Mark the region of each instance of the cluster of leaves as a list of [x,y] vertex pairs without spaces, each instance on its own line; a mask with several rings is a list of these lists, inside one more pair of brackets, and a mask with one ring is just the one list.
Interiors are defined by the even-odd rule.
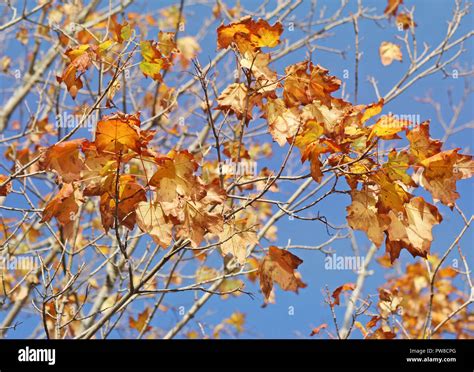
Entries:
[[[472,176],[474,162],[470,156],[459,153],[460,149],[442,150],[442,142],[430,138],[428,121],[418,125],[383,114],[384,100],[366,105],[357,105],[337,97],[342,82],[327,69],[306,60],[287,66],[281,75],[271,67],[272,55],[267,49],[280,45],[284,27],[279,21],[272,25],[265,20],[246,17],[236,22],[221,25],[217,30],[218,49],[232,49],[237,58],[236,80],[224,88],[213,105],[207,100],[204,113],[210,116],[216,110],[241,121],[241,133],[255,119],[263,117],[269,134],[279,146],[299,149],[302,163],[308,163],[312,180],[321,184],[326,173],[334,173],[336,180],[344,179],[350,189],[342,192],[351,196],[351,203],[347,208],[348,227],[363,231],[378,248],[384,243],[391,262],[398,258],[403,248],[415,256],[428,257],[432,240],[432,228],[443,220],[438,208],[414,192],[427,190],[435,201],[453,208],[459,196],[455,188],[458,181]],[[54,173],[58,191],[43,206],[41,223],[49,223],[54,218],[59,225],[61,238],[75,241],[81,230],[81,212],[85,207],[92,214],[99,210],[100,218],[92,222],[93,228],[100,227],[107,234],[113,232],[124,256],[129,232],[137,227],[163,249],[184,241],[189,244],[197,259],[204,261],[209,247],[218,246],[224,261],[224,274],[239,274],[244,266],[250,269],[246,276],[254,283],[258,279],[266,303],[273,302],[275,282],[284,290],[297,292],[306,286],[297,270],[304,261],[288,251],[271,245],[261,258],[251,254],[260,239],[256,233],[258,225],[272,214],[270,203],[246,201],[236,208],[230,191],[257,189],[261,197],[267,190],[278,191],[276,180],[263,185],[253,182],[238,184],[232,176],[222,174],[220,153],[233,161],[271,154],[271,144],[245,146],[243,140],[215,143],[219,159],[205,159],[205,154],[176,148],[163,154],[156,147],[155,131],[143,126],[139,113],[117,113],[101,116],[91,139],[82,138],[70,140],[70,135],[56,144],[39,149],[41,135],[54,133],[46,117],[35,122],[35,132],[22,149],[11,146],[4,156],[20,166],[33,162],[29,172],[46,171]],[[185,36],[176,41],[176,33],[159,31],[157,40],[136,40],[136,27],[144,27],[137,14],[129,14],[128,19],[119,23],[116,16],[77,33],[75,47],[64,33],[59,34],[60,43],[65,49],[65,68],[57,79],[75,100],[84,86],[83,77],[95,70],[103,76],[110,75],[106,109],[115,108],[114,95],[120,91],[119,75],[128,70],[131,58],[139,51],[138,67],[144,76],[157,82],[156,94],[145,92],[144,107],[153,107],[152,114],[173,110],[177,106],[175,90],[164,85],[164,77],[178,61],[186,69],[200,47],[193,38]],[[394,316],[401,316],[402,328],[413,337],[421,337],[424,331],[420,315],[430,295],[427,291],[429,276],[419,263],[409,266],[405,275],[392,280],[380,291],[377,312],[365,326],[355,323],[366,338],[393,338],[401,331],[392,322]],[[439,324],[462,303],[462,298],[450,299],[457,290],[451,280],[457,273],[443,268],[432,303],[433,325]],[[59,289],[57,299],[64,304],[66,325],[56,337],[81,334],[83,324],[75,318],[87,297]],[[245,316],[238,311],[214,327],[215,338],[226,332],[242,333]],[[389,0],[385,13],[405,29],[416,27],[411,14],[397,12],[402,0]],[[151,309],[147,307],[135,317],[129,317],[129,326],[141,334],[150,331]],[[400,46],[385,41],[379,49],[383,66],[402,59]],[[175,6],[164,11],[159,29],[175,29],[185,19]],[[472,314],[460,312],[455,323],[444,324],[441,330],[465,337],[465,324],[472,320]],[[219,270],[199,264],[193,278],[199,283],[210,283],[223,276]],[[3,279],[3,296],[8,290],[13,300],[25,299],[25,287],[13,285],[14,277]],[[61,5],[49,13],[50,20],[58,21],[66,14],[61,27],[67,27],[75,9]],[[219,288],[223,298],[244,286],[243,281],[226,277]],[[56,332],[56,306],[45,301],[46,332]],[[379,151],[381,142],[403,139],[402,134],[408,145],[401,150]],[[355,290],[355,284],[347,283],[332,292],[331,308],[340,305],[340,294]],[[0,197],[11,193],[9,177],[0,175]],[[121,294],[112,294],[99,310],[115,305]],[[38,230],[32,228],[24,232],[33,241]],[[82,107],[78,110],[90,115],[98,108]],[[179,285],[181,279],[171,272],[169,281]],[[179,129],[160,126],[168,134],[176,134]],[[264,168],[259,175],[276,177],[274,173]],[[157,26],[154,19],[144,16],[149,25]],[[226,13],[238,14],[241,7],[237,6]],[[96,289],[100,286],[92,277],[89,284]],[[312,336],[328,326],[323,325],[313,330]],[[231,259],[238,264],[236,271],[228,264]],[[272,240],[270,229],[261,235]],[[37,165],[34,161],[37,152],[42,156]],[[148,283],[146,289],[155,289],[156,283]],[[221,11],[219,2],[214,11],[217,16]],[[194,333],[188,333],[190,339],[198,336]],[[105,37],[97,32],[106,29]],[[18,38],[26,38],[22,30]],[[36,284],[37,277],[28,280]]]
[[[249,123],[256,108],[267,121],[269,133],[280,146],[290,143],[301,151],[301,161],[310,163],[311,176],[317,182],[321,182],[325,172],[332,171],[345,178],[351,189],[352,204],[347,208],[349,227],[365,231],[372,242],[380,247],[384,240],[392,262],[405,247],[413,256],[427,257],[432,239],[432,227],[443,220],[436,207],[412,192],[421,184],[436,199],[452,208],[457,198],[456,181],[472,176],[473,163],[470,156],[459,154],[459,149],[442,151],[440,142],[429,138],[429,122],[416,126],[383,114],[372,126],[366,124],[383,111],[383,100],[370,105],[354,105],[332,95],[340,88],[341,82],[324,68],[306,61],[288,66],[282,79],[269,66],[271,55],[262,51],[264,47],[272,48],[279,44],[283,28],[279,22],[272,26],[265,21],[246,17],[238,22],[218,27],[218,48],[233,48],[247,79],[247,83],[231,83],[218,97],[217,108]],[[230,207],[226,202],[226,195],[216,173],[204,179],[197,175],[198,162],[190,152],[173,150],[166,155],[161,155],[148,146],[154,135],[153,131],[140,129],[140,116],[119,113],[102,118],[97,125],[94,142],[78,139],[59,143],[44,150],[40,169],[54,171],[61,190],[45,205],[42,222],[50,221],[53,216],[63,228],[66,237],[70,237],[84,197],[98,196],[103,229],[107,230],[124,226],[132,231],[136,224],[164,249],[174,240],[188,239],[193,247],[198,247],[206,235],[218,237],[223,257],[229,254],[242,266],[247,262],[248,246],[258,242],[247,218],[227,218]],[[268,301],[274,281],[287,290],[295,290],[305,286],[294,271],[302,261],[290,253],[272,246],[259,268],[262,291]],[[143,58],[139,67],[146,76],[161,81],[161,72],[171,66],[173,54],[179,52],[172,33],[159,32],[158,42],[142,41],[140,47]],[[82,45],[65,52],[70,61],[59,80],[65,82],[73,99],[82,85],[79,74],[85,72],[94,58],[102,56],[113,40],[98,45]],[[381,140],[399,139],[400,132],[405,132],[409,145],[407,150],[389,152],[386,158],[373,151]],[[113,41],[122,43],[130,37],[130,25],[114,22]],[[132,164],[142,164],[135,172],[126,172]],[[227,153],[242,153],[242,149],[227,147]]]
[[[173,239],[188,238],[193,246],[197,247],[202,241],[205,234],[209,232],[217,233],[222,230],[223,219],[222,213],[215,211],[216,207],[223,205],[226,195],[217,182],[206,184],[196,173],[198,166],[194,157],[187,151],[171,151],[165,156],[157,153],[146,146],[154,136],[154,131],[140,129],[140,116],[117,113],[103,118],[97,125],[94,143],[82,138],[64,142],[52,146],[45,150],[40,165],[41,169],[54,171],[61,186],[60,191],[46,205],[43,212],[43,222],[55,217],[65,230],[68,237],[73,230],[77,213],[84,197],[100,196],[100,210],[103,228],[107,231],[111,228],[117,229],[122,225],[132,231],[136,224],[153,238],[155,242],[164,248],[168,247]],[[123,173],[123,169],[129,167],[132,162],[140,162],[145,170],[144,174]]]
[[[431,327],[437,331],[429,337],[440,338],[446,333],[454,335],[457,339],[470,338],[474,330],[472,326],[474,315],[469,307],[458,309],[468,300],[463,292],[455,282],[460,272],[451,267],[442,268],[437,273],[437,279],[434,283],[435,292],[432,298],[430,290],[431,280],[428,270],[423,262],[407,264],[405,271],[402,275],[393,276],[379,291],[376,306],[376,311],[364,325],[358,321],[353,324],[362,334],[365,339],[387,339],[400,338],[421,339],[426,336],[426,325],[427,319],[431,319]],[[427,260],[436,267],[440,260],[437,256],[433,255]],[[391,265],[382,257],[379,261],[385,268]]]
[[[233,47],[239,57],[240,67],[248,71],[246,83],[233,83],[224,90],[218,99],[219,109],[235,114],[239,118],[252,119],[252,109],[257,106],[268,123],[268,130],[280,146],[290,143],[300,149],[302,162],[310,161],[311,175],[316,182],[321,182],[325,172],[332,171],[344,177],[351,189],[352,204],[347,208],[349,227],[365,231],[372,242],[378,246],[385,242],[392,261],[399,257],[400,249],[406,249],[414,256],[427,257],[432,239],[432,227],[441,222],[442,218],[436,207],[420,196],[414,196],[411,191],[420,185],[432,194],[433,198],[452,208],[459,195],[456,191],[456,181],[472,176],[474,163],[471,156],[459,154],[459,149],[441,151],[442,143],[429,137],[429,121],[419,125],[387,115],[383,115],[371,126],[369,121],[382,112],[384,100],[368,105],[354,105],[331,95],[339,89],[341,82],[324,68],[306,61],[287,66],[281,83],[276,74],[268,65],[272,56],[261,51],[261,47],[273,47],[279,43],[282,26],[278,23],[272,26],[262,20],[254,21],[248,18],[242,21],[218,28],[218,47]],[[391,150],[386,157],[380,157],[372,150],[378,146],[380,140],[400,139],[400,132],[405,132],[409,145],[408,150]]]

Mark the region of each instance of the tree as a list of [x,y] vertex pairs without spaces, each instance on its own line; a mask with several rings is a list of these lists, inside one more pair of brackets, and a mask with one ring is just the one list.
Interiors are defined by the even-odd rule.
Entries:
[[[473,160],[465,149],[448,144],[453,134],[472,128],[472,122],[459,126],[457,122],[470,95],[469,71],[456,66],[473,31],[459,32],[470,5],[455,1],[445,36],[433,46],[419,47],[415,8],[398,0],[389,0],[383,13],[357,2],[343,1],[329,16],[317,2],[283,1],[247,9],[217,1],[197,31],[192,19],[194,5],[185,2],[144,13],[130,0],[101,8],[99,1],[63,3],[43,1],[31,9],[6,4],[9,17],[0,27],[4,44],[12,45],[1,61],[6,99],[0,113],[1,142],[5,148],[0,179],[3,270],[1,278],[1,335],[83,339],[112,337],[187,338],[229,337],[245,334],[246,313],[238,310],[212,324],[203,324],[198,317],[210,298],[239,302],[244,296],[257,297],[268,308],[278,301],[279,291],[303,292],[309,287],[325,288],[323,274],[318,283],[309,282],[299,271],[306,265],[298,249],[323,252],[320,258],[346,270],[348,257],[333,249],[335,243],[348,245],[364,262],[353,267],[355,280],[326,290],[327,314],[331,314],[333,326],[322,324],[313,329],[311,336],[324,332],[331,338],[439,338],[451,333],[460,338],[472,336],[472,281],[461,239],[470,228],[469,205],[460,206],[459,187],[473,174]],[[465,88],[449,122],[443,120],[443,107],[429,95],[418,100],[432,105],[444,138],[434,139],[433,120],[389,111],[390,105],[428,76],[465,80]],[[387,71],[399,62],[406,71],[392,87],[381,89],[374,76],[362,84],[359,78],[365,62],[363,26],[390,28],[393,37],[380,43],[378,64]],[[315,246],[283,244],[277,233],[291,233],[290,223],[274,226],[285,217],[293,224],[306,221],[325,230]],[[337,30],[350,40],[351,78],[337,76],[339,57],[348,65],[347,50],[315,44]],[[431,251],[438,225],[448,224],[457,213],[460,223],[452,224],[452,242],[440,252]],[[370,273],[369,266],[375,257],[390,280],[377,279],[375,292],[363,293],[363,286]],[[334,65],[323,66],[313,51],[333,54]],[[447,265],[447,257],[457,248],[463,266]],[[332,203],[346,223],[332,223],[328,203]],[[38,327],[22,326],[23,319],[32,314]],[[172,324],[162,319],[168,314],[179,314]],[[29,265],[20,268],[20,258],[30,257]],[[179,297],[192,302],[188,307],[180,306]],[[304,18],[293,16],[304,8]],[[217,53],[205,63],[216,45]],[[12,90],[8,80],[16,79]]]

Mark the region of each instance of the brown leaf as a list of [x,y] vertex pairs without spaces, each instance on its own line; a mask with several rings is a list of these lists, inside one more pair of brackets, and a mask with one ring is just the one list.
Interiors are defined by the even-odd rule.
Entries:
[[46,149],[39,163],[41,170],[54,170],[58,175],[60,181],[67,183],[79,180],[81,178],[81,174],[84,164],[83,159],[81,158],[79,150],[84,140],[82,139],[75,139],[77,140],[66,141],[52,146]]
[[366,190],[359,191],[355,190],[351,192],[352,200],[352,204],[347,208],[347,220],[349,225],[352,229],[365,231],[369,239],[376,245],[380,247],[384,239],[384,232],[387,227],[386,221],[384,221],[376,206],[377,198],[373,193]]
[[[65,53],[70,61],[64,70],[62,75],[56,77],[58,83],[65,83],[72,98],[75,99],[78,92],[83,86],[80,76],[89,68],[92,63],[92,60],[95,54],[95,50],[94,46],[86,45],[80,45],[77,47],[67,49]],[[79,73],[79,76],[76,74]]]
[[345,291],[353,291],[355,288],[355,284],[353,283],[346,283],[341,286],[340,286],[333,291],[332,296],[334,299],[334,301],[332,305],[340,305],[340,294]]
[[274,246],[270,246],[267,254],[261,262],[259,269],[260,282],[260,286],[266,300],[268,300],[273,287],[273,282],[276,282],[284,291],[293,291],[297,293],[299,288],[305,288],[307,285],[301,281],[301,279],[295,275],[297,267],[303,262],[300,258],[285,250],[280,249]]
[[433,240],[432,231],[433,226],[441,222],[442,218],[436,207],[428,203],[421,197],[414,197],[409,202],[404,205],[405,212],[396,214],[394,211],[390,211],[388,215],[391,221],[387,231],[388,231],[386,246],[387,252],[389,252],[392,262],[399,257],[400,251],[403,247],[411,253],[413,257],[420,256],[426,258]]
[[[11,190],[11,182],[7,182],[6,184],[0,187],[0,196],[6,196]],[[7,180],[9,178],[5,175],[0,175],[0,184],[1,184]]]
[[58,194],[55,195],[45,206],[42,215],[41,223],[50,221],[54,217],[57,219],[58,223],[64,227],[65,236],[70,237],[72,232],[79,208],[79,206],[82,202],[80,190],[78,190],[71,184],[63,184]]
[[247,93],[248,95],[247,87],[242,83],[232,83],[221,93],[217,99],[218,104],[217,109],[224,111],[229,111],[237,116],[238,119],[242,119],[245,113],[247,121],[252,118],[252,113],[253,103],[251,99],[247,99]]
[[311,331],[310,336],[313,336],[319,334],[321,330],[325,329],[329,326],[325,323],[324,323],[319,326],[315,328]]

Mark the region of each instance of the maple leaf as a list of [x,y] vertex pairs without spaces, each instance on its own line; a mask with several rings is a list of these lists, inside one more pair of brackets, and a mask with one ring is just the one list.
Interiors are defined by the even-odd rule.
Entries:
[[222,232],[218,234],[220,243],[220,248],[223,256],[229,254],[236,258],[237,262],[241,265],[246,264],[247,254],[247,249],[249,245],[258,243],[257,235],[254,230],[250,230],[252,221],[249,217],[229,222],[224,224]]
[[406,129],[410,122],[403,120],[399,120],[390,115],[384,115],[371,127],[371,131],[367,140],[369,141],[376,136],[385,140],[392,139],[400,138],[396,134]]
[[378,199],[377,206],[380,212],[385,213],[391,210],[402,212],[404,211],[404,204],[409,201],[412,195],[406,191],[406,186],[398,181],[392,181],[388,176],[383,169],[373,173],[368,178],[375,183],[374,187],[377,191]]
[[429,136],[429,121],[422,123],[407,133],[407,138],[410,144],[410,154],[415,158],[415,162],[420,162],[440,152],[441,151],[442,143],[437,140],[432,140]]
[[382,97],[378,102],[371,104],[367,106],[366,107],[361,118],[361,124],[363,124],[368,120],[377,115],[382,111],[384,103],[384,99]]
[[383,319],[387,319],[391,315],[397,313],[401,305],[403,298],[395,291],[393,294],[390,290],[384,289],[379,289],[379,298],[380,300],[378,304],[380,314]]
[[303,162],[309,159],[310,161],[310,170],[312,178],[319,183],[322,181],[323,175],[321,168],[322,165],[320,159],[320,155],[324,153],[332,153],[343,149],[330,139],[324,138],[322,137],[325,130],[323,124],[313,119],[308,119],[304,125],[302,130],[296,135],[295,144],[300,150],[302,154],[301,161]]
[[168,58],[164,57],[158,48],[156,42],[149,40],[147,41],[141,41],[140,44],[141,52],[143,59],[140,63],[139,67],[144,75],[150,77],[154,80],[161,82],[162,78],[161,71],[170,67],[170,64]]
[[[174,204],[180,198],[187,196],[192,200],[198,200],[205,196],[206,192],[194,174],[198,167],[193,155],[186,150],[182,151],[171,150],[166,157],[157,159],[158,169],[149,182],[150,186],[156,186],[156,199],[161,202]],[[166,207],[167,212],[170,208]]]
[[[64,70],[62,75],[56,77],[58,83],[65,83],[72,98],[75,99],[79,90],[83,87],[83,84],[80,77],[90,66],[96,49],[94,46],[86,45],[80,45],[75,48],[68,48],[65,53],[70,61]],[[80,76],[76,76],[78,72]]]
[[409,202],[404,205],[404,213],[396,213],[391,210],[388,214],[390,219],[390,223],[387,230],[388,234],[386,244],[386,248],[389,253],[392,262],[399,257],[401,249],[405,248],[411,253],[413,257],[420,256],[426,258],[430,248],[432,239],[432,230],[433,226],[441,222],[442,218],[436,207],[428,203],[421,197],[414,197]]
[[367,190],[358,191],[354,189],[351,193],[352,199],[352,204],[347,208],[347,220],[349,225],[352,229],[365,231],[369,239],[380,248],[384,238],[384,232],[387,227],[386,221],[384,221],[376,206],[377,196]]
[[149,182],[150,186],[156,187],[156,200],[160,202],[165,216],[171,216],[176,220],[177,236],[189,238],[193,247],[197,247],[208,232],[216,234],[222,231],[223,217],[218,211],[210,211],[210,207],[223,203],[226,197],[225,191],[220,188],[218,180],[210,184],[205,185],[203,181],[194,174],[198,166],[193,155],[186,151],[178,151],[172,150],[166,157],[157,159],[158,169]]
[[432,194],[433,198],[452,208],[459,195],[456,191],[456,182],[461,179],[470,178],[474,170],[474,163],[471,156],[467,155],[458,154],[459,149],[444,151],[425,159],[418,164],[424,168],[420,178],[419,183]]
[[281,146],[285,145],[287,143],[287,139],[296,135],[300,124],[299,112],[297,108],[287,108],[284,101],[278,98],[279,99],[268,99],[268,101],[264,107],[265,116],[269,126],[269,131],[275,141]]
[[235,43],[240,52],[243,53],[249,50],[257,50],[263,47],[274,47],[280,43],[280,36],[283,32],[283,28],[282,24],[278,22],[271,27],[267,21],[260,19],[255,21],[250,17],[246,17],[237,22],[235,22],[228,25],[221,25],[217,30],[217,37],[218,47],[221,49],[229,47],[231,43]]
[[234,327],[237,331],[238,333],[242,333],[244,330],[243,326],[244,326],[246,317],[244,313],[236,311],[237,312],[232,313],[230,317],[224,320],[225,323],[230,325]]
[[82,139],[77,139],[75,140],[67,141],[53,145],[45,150],[39,163],[40,169],[45,170],[54,170],[58,175],[61,182],[69,183],[79,180],[81,177],[81,172],[84,166],[84,162],[80,155],[80,151],[79,150],[84,140]]
[[43,209],[41,223],[48,222],[54,217],[55,217],[59,224],[63,226],[64,230],[63,230],[65,237],[70,238],[72,235],[73,229],[79,208],[80,204],[82,204],[82,196],[79,190],[72,185],[74,184],[64,183],[59,192],[51,199],[47,203]]
[[105,116],[97,125],[95,143],[98,153],[109,153],[114,154],[125,153],[130,149],[137,153],[140,153],[141,146],[140,139],[140,114],[128,115],[126,114],[119,113],[109,116]]
[[389,42],[383,41],[385,42],[382,42],[379,48],[379,53],[382,64],[385,66],[389,65],[395,60],[402,62],[402,53],[399,45]]
[[182,204],[177,206],[176,215],[177,219],[182,223],[178,226],[177,237],[189,238],[192,246],[195,248],[203,241],[204,237],[207,233],[217,234],[221,232],[223,228],[223,216],[218,211],[208,212],[209,203],[198,201],[184,200]]
[[126,21],[125,21],[121,24],[117,22],[117,15],[113,15],[110,19],[110,24],[113,37],[113,39],[119,43],[123,43],[123,42],[128,40],[131,36],[131,28],[130,24]]
[[302,161],[308,158],[305,155],[305,151],[309,145],[319,142],[324,133],[324,128],[323,124],[314,119],[310,119],[305,122],[300,131],[297,135],[295,141],[295,146],[299,148],[303,153],[302,157]]
[[289,107],[309,104],[318,99],[322,104],[330,108],[332,103],[330,94],[340,88],[341,81],[335,77],[328,75],[328,70],[318,65],[314,66],[310,61],[306,61],[288,66],[285,70],[286,77],[284,83],[283,97],[286,103]]
[[175,40],[175,33],[173,32],[164,32],[160,31],[158,34],[158,41],[159,49],[164,56],[168,58],[172,55],[171,54],[179,53],[179,48],[178,50],[177,44]]
[[242,119],[245,113],[246,117],[246,120],[250,120],[252,117],[252,111],[254,100],[251,99],[251,97],[247,97],[248,93],[247,87],[242,83],[232,83],[221,93],[217,99],[218,104],[217,109],[224,111],[229,111],[235,114],[238,119]]
[[299,265],[303,262],[300,258],[285,250],[280,249],[274,246],[270,246],[267,254],[260,263],[259,270],[260,286],[266,300],[268,300],[273,287],[273,283],[276,282],[284,291],[293,291],[297,293],[299,288],[305,288],[307,285],[297,276],[295,271]]
[[104,185],[109,177],[116,177],[117,165],[117,160],[113,158],[113,154],[103,153],[98,153],[95,143],[85,140],[82,144],[82,151],[85,157],[82,173],[82,181],[85,187],[83,192],[85,196],[98,196],[104,193]]
[[421,185],[431,193],[433,198],[452,208],[459,195],[456,190],[456,182],[461,179],[469,178],[473,175],[474,163],[471,155],[463,155],[458,153],[459,149],[455,149],[446,151],[441,151],[442,143],[437,140],[432,140],[429,136],[429,123],[425,122],[408,133],[407,137],[410,143],[410,154],[416,170],[414,177],[416,182]]
[[332,296],[334,299],[332,306],[336,305],[340,305],[340,296],[342,292],[347,291],[353,291],[355,288],[355,284],[353,283],[345,283],[337,288],[333,291]]
[[406,185],[412,187],[417,187],[411,176],[406,173],[410,165],[409,154],[405,151],[399,152],[392,148],[388,155],[388,161],[381,166],[385,171],[389,179],[393,181],[400,181]]
[[141,230],[149,234],[157,244],[166,249],[170,244],[172,240],[172,223],[168,217],[166,216],[160,203],[142,202],[137,204],[136,213],[137,224]]
[[[332,98],[330,107],[323,104],[317,100],[303,107],[301,115],[301,119],[305,122],[311,119],[323,124],[324,128],[324,134],[329,138],[333,139],[338,144],[343,144],[348,138],[348,136],[364,134],[365,133],[357,133],[361,129],[360,126],[361,111],[360,109],[341,99]],[[351,131],[354,132],[354,128],[356,133],[350,133]]]
[[339,89],[341,82],[337,77],[328,75],[329,71],[319,65],[314,66],[310,61],[309,66],[310,73],[309,80],[309,91],[308,89],[309,97],[313,100],[318,100],[326,106],[331,107],[331,99],[329,98],[331,93]]
[[152,328],[150,325],[146,326],[146,323],[150,315],[150,310],[151,309],[147,308],[140,313],[139,313],[137,318],[136,321],[133,317],[129,317],[129,324],[130,328],[134,329],[141,333],[141,332],[145,333],[151,330]]
[[256,53],[248,51],[250,52],[245,52],[243,56],[240,60],[240,64],[241,66],[250,70],[253,75],[256,79],[255,85],[256,85],[255,89],[258,94],[272,94],[275,89],[279,87],[279,85],[276,72],[270,69],[268,66],[271,60],[270,54],[261,53],[261,52]]
[[[105,230],[108,231],[110,227],[114,226],[114,220],[117,211],[118,224],[126,226],[129,230],[133,230],[136,220],[136,208],[139,202],[147,201],[145,189],[138,183],[136,181],[134,176],[126,174],[127,175],[120,175],[117,186],[117,177],[108,177],[106,181],[105,192],[101,195],[100,204],[100,209],[102,220],[102,224]],[[115,191],[118,185],[118,193]],[[116,205],[118,200],[118,208]]]

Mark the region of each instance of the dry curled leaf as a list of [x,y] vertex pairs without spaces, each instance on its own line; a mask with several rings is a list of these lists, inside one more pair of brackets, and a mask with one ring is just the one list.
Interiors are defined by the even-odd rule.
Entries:
[[276,282],[284,291],[293,291],[297,293],[299,288],[305,288],[306,286],[298,276],[296,270],[303,261],[299,258],[288,251],[280,249],[274,246],[270,246],[267,254],[261,262],[259,268],[260,286],[266,300],[268,300],[273,287],[273,283]]
[[332,296],[334,300],[332,304],[333,305],[340,305],[340,296],[342,292],[347,291],[353,291],[355,288],[355,284],[353,283],[345,283],[337,288],[333,291]]

